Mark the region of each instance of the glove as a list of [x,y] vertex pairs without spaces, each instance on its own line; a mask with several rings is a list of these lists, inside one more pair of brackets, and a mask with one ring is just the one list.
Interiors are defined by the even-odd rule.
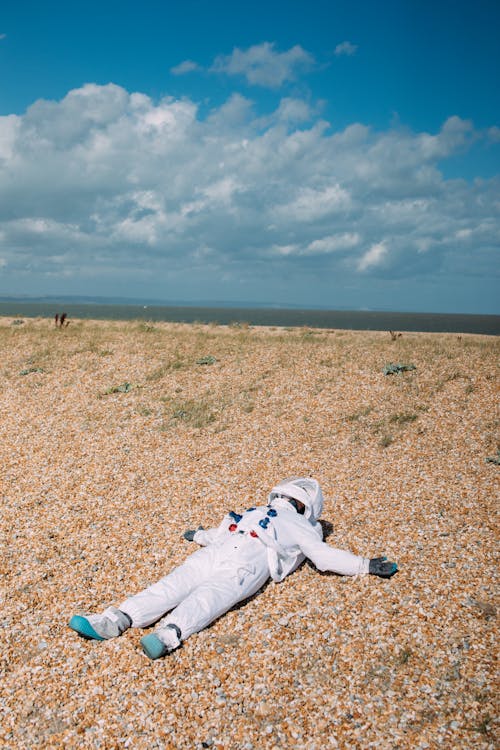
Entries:
[[387,561],[387,557],[378,557],[370,560],[369,565],[369,574],[378,576],[382,578],[389,578],[393,575],[398,571],[398,567],[396,563]]
[[183,535],[184,539],[188,541],[194,541],[194,537],[196,533],[196,531],[201,530],[204,528],[200,525],[197,530],[186,530]]

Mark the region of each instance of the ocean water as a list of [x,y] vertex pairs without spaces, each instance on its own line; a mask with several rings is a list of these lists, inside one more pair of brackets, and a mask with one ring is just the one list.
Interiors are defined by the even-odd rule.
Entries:
[[56,313],[66,312],[69,319],[94,319],[160,321],[217,323],[221,324],[242,323],[253,325],[295,327],[307,326],[312,328],[396,331],[470,333],[500,336],[500,315],[473,315],[395,312],[314,310],[259,308],[176,306],[51,302],[2,301],[0,305],[0,316],[10,316],[19,318],[44,317],[52,320]]

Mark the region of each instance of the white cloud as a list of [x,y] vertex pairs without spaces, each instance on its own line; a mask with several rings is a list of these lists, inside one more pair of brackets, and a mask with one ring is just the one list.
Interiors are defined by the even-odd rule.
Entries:
[[186,60],[171,68],[170,72],[175,75],[182,75],[201,70],[200,66],[195,62],[191,60]]
[[13,151],[17,136],[17,131],[20,125],[21,121],[19,117],[15,115],[7,115],[9,116],[0,117],[0,159],[10,159],[13,155]]
[[274,210],[273,214],[294,222],[310,222],[348,209],[350,205],[350,197],[349,192],[338,184],[333,184],[319,190],[307,187],[298,189],[294,200],[283,205],[278,205]]
[[334,235],[330,235],[314,241],[307,246],[307,252],[313,254],[324,254],[335,253],[342,250],[349,250],[360,244],[361,238],[359,234],[354,232],[345,232],[345,233]]
[[368,251],[359,258],[357,265],[358,270],[362,272],[374,267],[378,266],[386,259],[388,252],[387,246],[383,241],[372,245]]
[[89,84],[68,93],[61,101],[37,101],[24,115],[0,117],[0,256],[3,260],[0,293],[32,291],[41,293],[44,279],[62,279],[61,293],[73,279],[75,292],[84,293],[88,279],[112,294],[116,286],[143,284],[152,296],[170,296],[198,279],[199,288],[223,289],[247,284],[249,289],[274,289],[275,278],[309,291],[310,303],[318,300],[313,288],[349,280],[430,278],[460,273],[465,279],[493,277],[498,267],[500,180],[445,180],[439,169],[441,161],[474,143],[477,135],[470,123],[453,116],[436,133],[417,133],[399,128],[376,132],[358,123],[335,133],[299,98],[283,98],[265,120],[254,112],[254,102],[235,94],[203,119],[193,101],[165,97],[156,103],[142,93],[129,93],[118,86]]
[[220,55],[215,60],[209,71],[215,73],[224,73],[230,75],[243,75],[249,84],[270,88],[278,88],[288,81],[295,80],[298,71],[308,70],[314,63],[314,58],[298,44],[284,52],[276,52],[274,43],[265,42],[261,44],[252,46],[245,50],[235,48],[230,56]]
[[288,98],[286,97],[282,99],[276,112],[276,118],[284,122],[295,123],[305,122],[309,120],[313,113],[310,106],[305,101],[295,98]]
[[344,41],[336,46],[334,52],[335,56],[352,56],[357,52],[358,46],[353,44],[348,41]]

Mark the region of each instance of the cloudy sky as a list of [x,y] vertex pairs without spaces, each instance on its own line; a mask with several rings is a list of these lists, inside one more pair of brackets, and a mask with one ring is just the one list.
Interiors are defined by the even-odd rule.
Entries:
[[80,294],[172,301],[226,301],[341,308],[480,313],[499,313],[500,177],[500,100],[498,96],[500,5],[496,0],[358,0],[292,0],[240,3],[217,0],[25,1],[5,0],[0,17],[0,295]]

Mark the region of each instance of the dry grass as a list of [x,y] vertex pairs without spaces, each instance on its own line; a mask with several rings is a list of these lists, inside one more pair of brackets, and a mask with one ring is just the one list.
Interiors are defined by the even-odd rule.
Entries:
[[[16,324],[4,317],[0,322],[0,453],[2,505],[2,621],[0,740],[1,748],[202,748],[248,749],[287,748],[493,748],[495,744],[495,542],[499,468],[486,460],[499,450],[498,341],[490,337],[408,333],[391,341],[387,333],[168,324],[77,322],[61,330],[41,319]],[[193,549],[180,537],[183,529],[216,524],[225,511],[264,501],[272,483],[290,474],[312,474],[321,482],[327,500],[323,517],[334,525],[328,543],[368,556],[386,554],[400,563],[400,573],[389,581],[321,575],[307,564],[280,585],[268,585],[260,595],[192,638],[167,660],[150,663],[139,648],[140,633],[129,631],[119,640],[98,644],[79,640],[65,625],[75,611],[98,611],[159,578]],[[387,362],[415,363],[415,371],[383,376]]]

